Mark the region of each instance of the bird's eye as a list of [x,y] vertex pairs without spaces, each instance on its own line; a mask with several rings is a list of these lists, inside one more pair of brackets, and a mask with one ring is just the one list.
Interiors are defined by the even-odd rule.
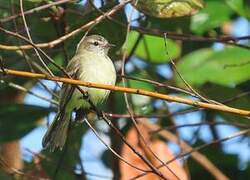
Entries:
[[96,46],[100,45],[99,44],[96,40],[93,44]]

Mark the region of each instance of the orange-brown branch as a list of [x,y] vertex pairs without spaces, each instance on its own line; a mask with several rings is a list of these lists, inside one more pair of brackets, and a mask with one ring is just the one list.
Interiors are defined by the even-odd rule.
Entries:
[[224,105],[220,105],[207,103],[179,97],[175,96],[168,95],[155,92],[148,91],[141,89],[130,88],[101,84],[97,83],[83,82],[83,81],[66,78],[60,77],[54,77],[48,76],[44,74],[33,73],[24,71],[19,71],[15,70],[5,69],[5,72],[2,71],[4,70],[0,70],[0,73],[8,75],[10,75],[22,77],[40,79],[44,79],[54,81],[61,82],[69,84],[83,86],[96,88],[105,89],[109,90],[114,91],[122,92],[147,96],[164,100],[171,102],[175,102],[179,103],[186,104],[197,107],[215,110],[232,113],[244,116],[250,117],[250,111],[234,108]]

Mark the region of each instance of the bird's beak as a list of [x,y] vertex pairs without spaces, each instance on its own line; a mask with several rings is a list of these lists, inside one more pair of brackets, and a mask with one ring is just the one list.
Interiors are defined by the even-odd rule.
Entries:
[[109,48],[114,47],[116,46],[113,44],[107,43],[105,46]]

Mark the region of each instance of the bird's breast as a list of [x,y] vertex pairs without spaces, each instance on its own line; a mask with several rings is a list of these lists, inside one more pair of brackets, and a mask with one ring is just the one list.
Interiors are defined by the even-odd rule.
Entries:
[[[92,54],[89,55],[88,58],[84,57],[81,61],[80,79],[83,81],[95,83],[106,84],[111,85],[115,85],[116,78],[116,74],[114,66],[112,62],[108,56]],[[108,95],[110,91],[108,90],[99,89],[95,88],[86,88],[83,90],[87,90],[88,93],[92,102],[96,105],[97,105],[103,102],[103,101]]]

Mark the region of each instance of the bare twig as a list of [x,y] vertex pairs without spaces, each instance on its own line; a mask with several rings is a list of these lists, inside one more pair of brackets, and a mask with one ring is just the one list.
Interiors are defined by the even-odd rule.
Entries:
[[0,80],[0,83],[4,83],[10,87],[14,88],[15,89],[19,90],[34,96],[38,98],[51,103],[57,106],[58,104],[58,102],[54,100],[41,95],[34,92],[25,88],[24,87],[17,84],[11,82],[7,82],[3,80]]
[[184,83],[189,90],[194,94],[197,95],[195,96],[206,102],[212,103],[220,105],[224,105],[220,103],[206,98],[201,95],[186,81],[183,77],[178,70],[176,65],[172,58],[170,56],[167,49],[167,38],[165,33],[164,35],[164,42],[166,55],[170,58],[170,61],[172,65],[174,68],[174,69],[180,78]]
[[108,145],[106,144],[104,140],[100,137],[98,133],[88,121],[87,118],[85,121],[86,123],[92,131],[96,136],[106,147],[108,149],[117,157],[122,161],[133,168],[134,168],[140,171],[144,172],[148,172],[148,170],[144,170],[137,167],[132,164],[125,159],[121,156]]
[[[199,163],[218,180],[228,180],[229,178],[225,175],[205,156],[199,152],[196,151],[190,154],[193,159]],[[159,135],[162,137],[167,139],[175,143],[179,144],[182,149],[186,152],[188,152],[192,150],[193,148],[183,141],[180,141],[178,137],[174,134],[168,131],[164,130],[165,131],[161,131]],[[160,128],[158,125],[149,123],[147,120],[143,119],[139,122],[146,126],[153,131],[158,129]],[[143,174],[139,175],[133,179],[138,178],[143,176],[147,174]],[[169,160],[168,163],[170,163]]]
[[[18,1],[20,2],[20,6],[21,14],[23,21],[26,32],[31,43],[33,43],[29,30],[25,17],[24,13],[23,12],[23,0]],[[39,53],[37,49],[35,48],[33,48],[38,58],[44,67],[48,72],[51,76],[55,76],[54,75],[52,72],[45,63]]]
[[[47,43],[45,43],[33,44],[38,48],[52,48],[60,43],[61,43],[67,39],[77,34],[83,30],[98,24],[99,23],[108,16],[112,15],[113,14],[119,10],[128,3],[133,0],[124,0],[119,4],[114,7],[110,10],[105,13],[106,14],[101,15],[95,19],[85,24],[69,33],[57,39]],[[12,46],[4,45],[0,45],[0,49],[11,50],[30,49],[31,49],[33,45]],[[0,28],[1,31],[5,32],[7,31],[3,28]]]
[[200,126],[207,125],[214,125],[219,126],[217,125],[230,126],[235,126],[241,128],[246,129],[250,128],[250,126],[242,123],[225,122],[203,122],[199,123],[193,123],[189,124],[175,125],[164,127],[157,130],[150,132],[154,134],[157,133],[158,133],[163,130],[172,130],[181,128],[190,127]]
[[120,130],[113,125],[111,121],[107,118],[103,112],[102,113],[102,118],[116,133],[129,148],[143,161],[145,162],[148,167],[152,170],[151,172],[157,175],[163,179],[166,179],[165,175],[164,177],[163,175],[152,163],[139,152],[134,148],[133,148],[131,144],[128,143],[124,136],[120,131]]
[[[65,3],[72,1],[74,0],[60,0],[53,2],[49,2],[49,3],[35,8],[28,10],[22,13],[25,15],[28,15],[39,12],[39,11],[44,10],[53,6],[59,5]],[[0,19],[1,24],[2,23],[7,22],[23,15],[22,14],[20,11],[20,13],[10,16]]]
[[[124,93],[124,97],[126,105],[127,110],[132,120],[134,126],[138,135],[139,139],[143,140],[138,142],[142,142],[149,151],[153,156],[157,160],[163,165],[178,179],[180,178],[166,165],[164,165],[164,162],[155,154],[146,141],[144,137],[140,131],[136,120],[133,115],[134,114],[133,110],[130,106],[128,98],[127,93]],[[125,68],[127,53],[128,41],[130,29],[131,22],[133,11],[134,13],[134,9],[132,9],[128,19],[129,19],[127,27],[127,31],[126,40],[123,47],[124,47],[124,52],[122,60],[121,76],[125,76]],[[127,81],[126,83],[126,79],[122,78],[123,87],[126,87]],[[159,174],[164,177],[164,175],[159,171],[155,171]],[[151,163],[150,166],[153,167],[154,165],[149,161]],[[135,44],[136,46],[140,43],[139,42]],[[137,2],[138,1],[135,1],[135,5]]]
[[[206,144],[200,146],[195,148],[190,149],[188,152],[183,153],[168,161],[167,164],[168,164],[182,157],[184,157],[188,155],[192,155],[193,153],[197,153],[197,151],[201,151],[200,150],[212,145],[220,143],[225,141],[230,140],[237,137],[241,136],[250,132],[250,129],[245,129],[247,130],[242,130],[238,132],[228,136],[227,137],[222,139],[218,139]],[[216,172],[214,168],[214,172],[212,173],[216,178],[221,180],[222,179],[230,179],[228,178],[224,176],[225,177],[220,177],[219,179],[219,176],[215,174],[219,172],[217,170]],[[136,179],[143,176],[141,175],[143,174],[139,175],[135,178],[133,178],[131,179]],[[157,167],[159,168],[163,167],[161,166],[163,165],[159,166]],[[148,173],[144,173],[145,176]]]

